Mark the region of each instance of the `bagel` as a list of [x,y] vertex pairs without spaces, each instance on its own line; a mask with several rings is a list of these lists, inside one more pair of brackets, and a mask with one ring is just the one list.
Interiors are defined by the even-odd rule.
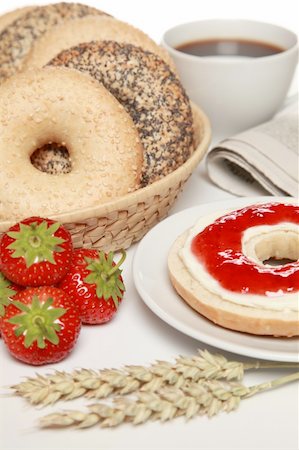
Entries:
[[152,53],[130,44],[121,44],[114,41],[102,41],[86,43],[62,52],[48,64],[54,66],[64,66],[88,73],[104,85],[117,99],[131,116],[139,133],[144,150],[144,159],[141,185],[145,186],[158,180],[182,165],[189,157],[193,149],[193,124],[192,113],[189,100],[179,80],[166,63]]
[[30,52],[25,59],[23,65],[24,70],[36,67],[42,67],[62,51],[85,42],[107,40],[133,44],[158,55],[175,71],[174,64],[167,52],[144,33],[140,30],[126,23],[107,16],[94,15],[72,20],[54,27],[49,30],[38,39],[36,41]]
[[[299,313],[298,309],[299,271],[299,207],[293,204],[270,203],[259,205],[254,205],[235,211],[229,211],[220,217],[216,214],[202,218],[190,229],[177,238],[169,251],[168,264],[170,279],[176,291],[193,309],[216,324],[226,328],[251,334],[290,337],[299,335]],[[284,265],[274,266],[264,262],[272,256],[278,259],[287,258],[293,260]]]
[[26,13],[30,10],[34,8],[33,6],[27,6],[10,11],[0,16],[0,35],[4,28],[5,28],[11,23],[13,22]]
[[56,175],[63,174],[71,172],[72,168],[70,157],[68,151],[64,146],[51,143],[49,143],[44,146],[36,150],[32,153],[30,158],[33,166],[39,170],[46,173]]
[[[113,96],[101,85],[90,77],[71,69],[49,67],[19,74],[6,80],[0,87],[0,219],[8,220],[19,219],[33,215],[48,216],[59,213],[87,208],[126,194],[139,186],[142,163],[142,150],[137,131],[130,117]],[[70,173],[57,176],[38,171],[31,163],[30,158],[32,152],[50,142],[65,146],[70,154],[72,169]]]
[[54,26],[72,19],[88,15],[107,14],[89,6],[75,3],[57,3],[33,8],[9,24],[0,34],[0,82],[12,75],[21,70],[23,61],[31,49],[37,39],[48,30]]

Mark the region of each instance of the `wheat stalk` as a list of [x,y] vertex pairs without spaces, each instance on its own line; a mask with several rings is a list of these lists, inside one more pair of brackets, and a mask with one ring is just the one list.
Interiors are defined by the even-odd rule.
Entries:
[[229,381],[234,380],[239,381],[243,379],[244,371],[251,369],[282,367],[299,367],[295,364],[283,364],[257,361],[244,363],[237,361],[230,361],[220,354],[212,354],[205,350],[192,357],[179,356],[174,363],[159,361],[148,367],[138,366],[125,366],[122,370],[112,369],[106,369],[98,371],[82,369],[70,373],[57,371],[53,374],[43,376],[38,374],[35,378],[27,378],[25,381],[11,387],[15,394],[27,399],[31,404],[45,406],[53,404],[59,400],[71,400],[83,396],[98,399],[105,398],[111,395],[124,395],[139,391],[155,393],[164,386],[171,386],[177,388],[181,388],[187,385],[189,381],[196,382],[203,380],[217,380],[221,379]]
[[65,427],[74,426],[78,428],[88,428],[98,424],[104,427],[114,427],[126,422],[131,422],[134,426],[150,420],[167,421],[179,416],[189,419],[199,414],[205,414],[211,417],[223,411],[230,412],[238,407],[241,399],[249,397],[266,390],[274,388],[299,379],[299,371],[272,381],[249,387],[233,382],[214,380],[207,380],[200,382],[191,382],[187,385],[180,388],[167,385],[156,392],[137,392],[134,399],[127,397],[115,398],[111,406],[104,403],[93,404],[88,407],[88,412],[69,410],[44,416],[40,421],[40,427]]

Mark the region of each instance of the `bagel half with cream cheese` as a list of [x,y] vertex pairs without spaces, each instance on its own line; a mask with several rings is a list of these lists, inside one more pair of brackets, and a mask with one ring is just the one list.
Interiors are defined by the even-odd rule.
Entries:
[[[168,258],[168,266],[170,279],[177,293],[196,311],[216,324],[229,329],[257,335],[264,335],[282,337],[299,336],[298,288],[299,278],[299,206],[274,204],[256,205],[236,211],[230,211],[223,215],[219,214],[202,218],[190,229],[177,238],[170,250]],[[249,218],[247,227],[240,231],[238,227],[239,218],[246,214]],[[288,263],[274,266],[267,262],[272,257],[280,260],[286,258]],[[229,230],[230,238],[227,245],[225,234]],[[281,209],[286,213],[279,217]]]

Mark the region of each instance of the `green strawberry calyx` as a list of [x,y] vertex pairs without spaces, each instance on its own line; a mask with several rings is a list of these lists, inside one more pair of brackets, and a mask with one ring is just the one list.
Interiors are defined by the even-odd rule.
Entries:
[[41,302],[38,297],[34,294],[31,305],[27,305],[17,300],[11,302],[15,307],[21,311],[21,314],[16,315],[7,320],[10,323],[16,325],[14,332],[17,337],[24,335],[24,345],[27,349],[36,340],[38,348],[42,349],[46,347],[46,340],[55,345],[59,344],[59,338],[57,334],[61,329],[61,326],[58,319],[65,314],[67,310],[63,308],[56,308],[52,307],[53,302],[53,298],[49,297],[45,302]]
[[11,289],[10,285],[11,285],[9,281],[5,278],[3,274],[0,271],[0,316],[3,317],[5,313],[5,307],[9,305],[12,296],[16,293],[15,290]]
[[55,233],[59,228],[61,224],[56,222],[49,226],[46,220],[41,222],[42,223],[34,222],[27,224],[20,223],[20,227],[19,231],[6,232],[8,236],[14,239],[14,241],[6,247],[15,251],[10,255],[14,258],[18,258],[23,257],[25,260],[26,266],[29,267],[33,264],[45,261],[55,264],[54,253],[59,253],[65,250],[59,245],[66,241],[61,238],[54,236]]
[[119,303],[119,299],[121,299],[125,290],[125,287],[120,276],[122,271],[120,268],[126,257],[126,252],[121,249],[121,256],[119,260],[115,265],[113,264],[114,258],[114,252],[109,252],[106,257],[105,252],[101,251],[98,252],[98,258],[94,259],[86,257],[85,260],[88,265],[86,267],[90,272],[84,280],[87,283],[96,285],[96,293],[98,298],[102,298],[107,302],[111,297],[117,310]]

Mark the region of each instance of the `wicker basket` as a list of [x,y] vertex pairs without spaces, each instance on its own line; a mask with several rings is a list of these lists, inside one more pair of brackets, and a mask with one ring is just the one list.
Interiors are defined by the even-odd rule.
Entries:
[[[118,250],[122,248],[127,248],[133,243],[141,239],[153,226],[166,217],[170,209],[187,180],[207,151],[211,136],[211,130],[209,121],[203,112],[196,106],[192,104],[195,128],[196,149],[188,160],[181,166],[169,175],[154,183],[108,203],[78,211],[51,216],[65,225],[72,235],[74,247],[91,247],[104,250]],[[0,235],[15,223],[6,221],[0,223]]]

